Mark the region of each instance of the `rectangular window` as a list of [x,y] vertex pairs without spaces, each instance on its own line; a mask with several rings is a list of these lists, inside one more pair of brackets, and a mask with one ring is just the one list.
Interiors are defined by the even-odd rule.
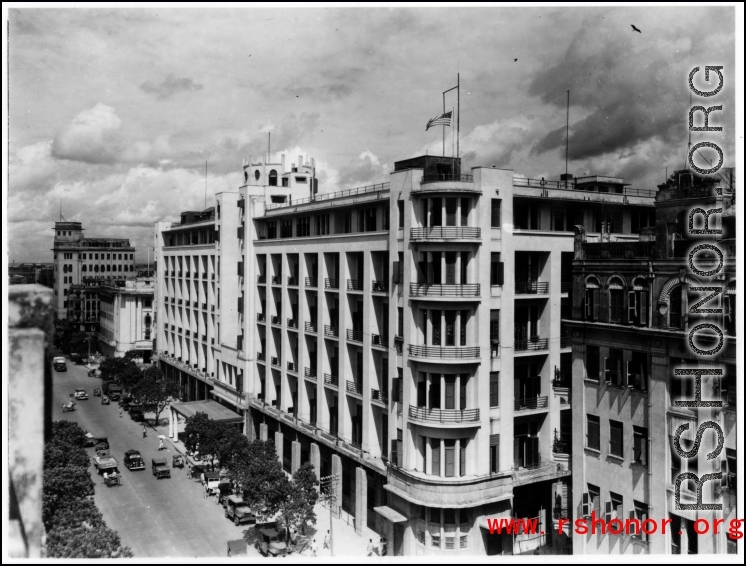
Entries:
[[499,372],[491,372],[490,375],[490,387],[489,391],[490,401],[490,407],[499,407]]
[[504,277],[503,262],[500,261],[500,252],[491,252],[491,285],[503,285]]
[[641,352],[633,352],[631,360],[627,361],[627,384],[629,387],[637,389],[641,391],[647,391],[648,361],[648,357],[647,353]]
[[600,352],[598,346],[586,346],[586,379],[598,381],[600,369],[599,364]]
[[467,448],[468,440],[464,438],[460,442],[460,451],[459,474],[461,477],[466,475]]
[[633,500],[634,509],[630,511],[630,533],[632,537],[643,541],[647,541],[647,536],[641,529],[642,524],[648,517],[648,508],[647,504]]
[[401,229],[405,228],[404,227],[404,201],[397,201],[398,219],[398,227]]
[[499,456],[500,434],[490,435],[490,473],[499,473]]
[[600,488],[596,486],[589,483],[587,484],[588,488],[589,504],[590,509],[589,510],[588,515],[590,515],[590,511],[595,511],[597,516],[600,516],[601,510],[601,505]]
[[616,386],[623,386],[623,380],[622,370],[623,362],[623,351],[619,349],[612,349],[609,350],[609,354],[605,361],[605,365],[604,369],[606,382]]
[[610,420],[609,423],[610,438],[609,443],[609,453],[614,456],[619,457],[623,457],[623,425],[621,422]]
[[440,439],[431,439],[431,475],[440,476]]
[[445,448],[445,477],[455,477],[455,440],[444,440]]
[[643,466],[647,466],[647,449],[648,435],[647,428],[635,426],[633,426],[634,435],[633,458],[633,462]]
[[600,420],[598,416],[591,415],[587,415],[586,431],[587,445],[586,443],[587,448],[598,451],[600,451]]
[[501,199],[491,199],[491,228],[501,228]]

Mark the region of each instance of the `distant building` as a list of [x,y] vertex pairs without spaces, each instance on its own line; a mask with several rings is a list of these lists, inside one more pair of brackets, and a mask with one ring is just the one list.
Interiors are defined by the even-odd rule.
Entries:
[[[89,331],[96,331],[98,324],[98,297],[95,288],[101,282],[124,278],[134,275],[134,249],[128,239],[102,238],[87,238],[83,236],[83,230],[81,222],[56,222],[54,242],[54,286],[56,317],[61,318],[73,317],[80,325],[80,330]],[[76,295],[76,300],[84,300],[85,304],[73,304],[72,292]]]
[[[739,518],[736,505],[736,345],[736,294],[735,183],[733,170],[723,169],[720,175],[706,177],[689,170],[676,171],[659,189],[655,199],[655,226],[642,230],[640,241],[592,241],[584,228],[576,226],[571,316],[563,317],[563,324],[572,329],[572,458],[575,517],[595,517],[657,521],[658,531],[651,535],[602,533],[572,534],[575,554],[702,554],[735,552],[736,542],[727,538],[726,527],[702,537],[695,532],[695,521],[705,519],[711,527],[714,520]],[[703,484],[702,502],[722,504],[722,511],[676,509],[675,485],[678,475],[691,471],[701,478],[704,474],[722,472],[722,479]],[[706,456],[716,445],[716,435],[704,434],[698,456],[683,459],[673,447],[677,428],[689,425],[681,444],[689,451],[700,422],[709,420],[718,423],[724,433],[724,445],[718,457],[708,461]],[[696,244],[716,242],[723,253],[723,269],[714,279],[698,277],[688,266],[688,253]],[[724,347],[714,356],[692,354],[686,343],[689,330],[697,323],[712,323],[724,332]],[[723,369],[724,376],[702,376],[701,400],[722,402],[722,407],[690,408],[675,405],[679,400],[695,400],[695,376],[674,376],[676,368]],[[710,218],[709,228],[723,229],[722,235],[689,236],[689,211],[696,207],[723,210]],[[696,315],[689,308],[709,294],[690,289],[702,285],[720,288],[721,296],[700,308],[723,309],[720,313]],[[696,484],[690,480],[681,483],[681,504],[696,503]],[[700,252],[696,259],[701,270],[716,266],[720,260]],[[696,341],[702,349],[712,349],[716,342],[699,331]],[[672,521],[665,534],[660,531],[663,520]]]
[[10,284],[40,284],[49,287],[53,287],[53,264],[28,263],[18,264],[14,264],[8,267]]
[[149,362],[153,344],[153,309],[154,281],[152,277],[138,277],[125,280],[102,283],[98,288],[99,303],[100,307],[99,316],[100,323],[98,331],[99,346],[101,353],[108,357],[122,357],[127,351],[134,350],[140,352],[145,363]]
[[[444,556],[520,554],[548,545],[567,552],[570,538],[556,536],[557,519],[572,517],[570,372],[572,351],[566,324],[573,305],[572,266],[575,225],[587,226],[589,240],[637,243],[646,228],[655,224],[654,191],[631,188],[620,178],[598,176],[550,181],[514,176],[513,171],[479,166],[462,175],[460,159],[426,156],[396,162],[388,183],[316,195],[314,161],[271,162],[265,154],[243,163],[244,185],[217,195],[215,209],[182,213],[181,223],[156,223],[157,356],[163,372],[179,380],[184,400],[213,399],[244,417],[246,435],[274,439],[283,467],[290,472],[310,460],[321,476],[338,475],[338,512],[353,521],[359,533],[366,525],[389,539],[390,555]],[[487,519],[511,517],[536,519],[545,535],[490,535]]]
[[37,285],[17,285],[8,290],[8,339],[7,404],[5,413],[8,417],[8,484],[9,530],[3,549],[11,558],[41,558],[43,549],[44,529],[42,521],[42,491],[44,443],[51,431],[51,396],[52,380],[50,336],[52,332],[53,309],[51,289]]

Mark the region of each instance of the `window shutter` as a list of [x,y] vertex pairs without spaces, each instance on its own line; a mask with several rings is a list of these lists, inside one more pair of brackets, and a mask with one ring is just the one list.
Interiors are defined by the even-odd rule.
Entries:
[[466,454],[467,440],[462,439],[460,443],[460,453],[459,472],[460,476],[466,475]]
[[504,262],[499,262],[498,265],[497,281],[497,285],[503,285],[504,283]]
[[586,517],[590,515],[590,497],[588,492],[584,492],[582,495],[581,516]]
[[499,407],[499,377],[495,376],[491,376],[490,381],[490,407]]
[[432,439],[431,442],[432,447],[431,452],[432,456],[431,461],[431,474],[433,475],[440,476],[440,439]]
[[637,303],[636,301],[637,295],[635,291],[628,292],[628,321],[631,325],[637,318]]
[[445,477],[453,477],[455,474],[455,448],[445,448]]
[[607,500],[605,503],[605,511],[604,516],[607,526],[610,521],[611,521],[612,517],[613,508],[612,506],[612,502]]
[[592,301],[592,320],[597,321],[599,316],[599,312],[600,290],[598,289],[594,289],[591,291]]
[[606,383],[610,383],[611,381],[610,371],[608,367],[608,357],[605,357],[604,360],[604,371],[603,369],[604,375],[604,380]]

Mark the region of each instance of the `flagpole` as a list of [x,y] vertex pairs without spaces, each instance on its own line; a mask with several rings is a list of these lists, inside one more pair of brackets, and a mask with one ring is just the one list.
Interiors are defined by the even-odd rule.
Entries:
[[460,142],[460,73],[457,73],[457,133],[456,137],[457,139],[456,144],[457,154],[457,158],[460,158],[460,146],[459,148]]
[[[445,157],[445,125],[442,126],[443,130],[443,143],[442,148],[443,157]],[[445,115],[445,91],[443,94],[443,115]]]

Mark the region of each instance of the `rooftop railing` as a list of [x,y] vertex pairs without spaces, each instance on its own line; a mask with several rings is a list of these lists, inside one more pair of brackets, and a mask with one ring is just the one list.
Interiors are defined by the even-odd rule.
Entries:
[[376,192],[389,190],[390,183],[384,183],[371,185],[325,194],[317,194],[311,197],[300,199],[285,203],[273,203],[266,206],[266,211],[282,208],[286,208],[299,205],[324,201]]

